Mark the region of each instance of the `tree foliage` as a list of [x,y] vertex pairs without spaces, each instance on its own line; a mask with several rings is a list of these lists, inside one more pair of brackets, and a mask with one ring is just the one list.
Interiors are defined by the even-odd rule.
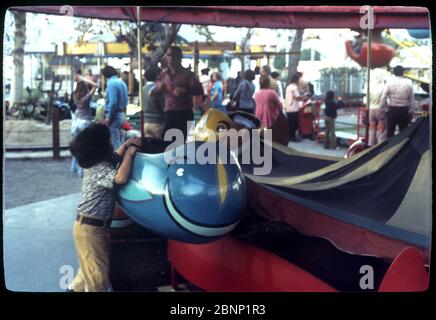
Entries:
[[[311,59],[311,53],[312,55],[311,49],[304,49],[301,51],[300,60],[305,61],[310,61]],[[314,61],[320,61],[320,53],[316,50],[314,50]]]
[[[151,22],[144,22],[140,24],[141,32],[141,38],[142,44],[147,46],[150,54],[142,57],[145,63],[144,68],[147,69],[156,66],[167,50],[173,43],[178,44],[186,43],[187,40],[177,34],[181,25],[177,24],[166,24]],[[127,42],[132,56],[137,60],[137,24],[127,21],[103,20],[88,19],[84,18],[76,23],[76,30],[80,32],[79,38],[77,39],[79,44],[87,42],[87,38],[91,35],[109,33],[113,34],[117,42]]]
[[[286,66],[286,58],[285,54],[279,54],[274,56],[273,65],[275,69],[279,70],[283,70]],[[285,50],[283,49],[279,51],[281,52],[285,52]]]
[[214,38],[215,33],[210,30],[209,27],[210,26],[200,25],[196,25],[195,28],[196,32],[200,35],[205,37],[205,41],[208,42],[215,42]]

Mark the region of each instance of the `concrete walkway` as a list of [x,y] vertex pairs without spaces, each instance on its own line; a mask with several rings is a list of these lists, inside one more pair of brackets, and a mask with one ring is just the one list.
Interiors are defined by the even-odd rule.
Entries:
[[[70,283],[77,272],[78,264],[72,231],[76,215],[75,211],[80,200],[80,192],[71,195],[38,202],[5,210],[3,216],[3,260],[5,275],[5,285],[8,290],[18,292],[64,292],[63,287]],[[167,287],[170,283],[170,268],[166,253],[166,240],[156,236],[144,230],[144,236],[130,239],[112,239],[111,282],[115,291],[136,291],[147,292],[166,291],[161,286]]]
[[[4,154],[4,158],[9,159],[46,159],[53,158],[53,151],[6,151]],[[63,158],[70,158],[72,153],[68,150],[61,150],[60,153],[60,157]]]
[[73,269],[75,275],[78,267],[73,238],[72,230],[76,214],[75,210],[80,200],[80,193],[5,210],[3,217],[3,242],[5,281],[6,289],[13,291],[36,292],[59,292],[64,291],[60,285],[60,281],[65,279],[66,271],[60,272],[61,268]]

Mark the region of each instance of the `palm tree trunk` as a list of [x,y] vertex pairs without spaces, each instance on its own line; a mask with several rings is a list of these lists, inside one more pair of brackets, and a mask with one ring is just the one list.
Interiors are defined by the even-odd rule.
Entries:
[[14,69],[11,90],[11,104],[12,106],[18,103],[23,103],[23,85],[24,63],[24,49],[26,37],[26,12],[18,12],[12,11],[15,21],[14,48],[12,52],[13,58],[13,63]]
[[[165,54],[167,50],[175,41],[179,30],[181,26],[180,24],[171,24],[166,28],[165,37],[160,46],[154,49],[150,54],[146,56],[142,55],[143,61],[144,61],[143,68],[144,70],[148,70],[150,68],[156,68],[159,62]],[[130,51],[133,59],[137,60],[137,40],[136,31],[132,30],[127,39],[129,46]],[[146,39],[142,38],[142,44],[147,43]]]
[[297,53],[293,53],[289,54],[288,74],[287,79],[287,84],[289,84],[292,76],[294,74],[297,72],[297,68],[300,58],[300,54],[304,29],[297,29],[291,46],[291,52],[299,52]]
[[[249,57],[246,54],[249,49],[249,41],[251,38],[254,32],[254,29],[250,28],[249,27],[246,34],[243,38],[241,42],[241,54],[242,52],[241,59],[241,77],[243,80],[246,67],[247,67],[246,62],[249,61]],[[249,64],[248,67],[249,69]]]
[[155,68],[159,62],[165,54],[168,48],[175,42],[177,34],[181,26],[180,24],[170,24],[167,29],[164,41],[145,59],[144,70],[148,70],[150,68]]

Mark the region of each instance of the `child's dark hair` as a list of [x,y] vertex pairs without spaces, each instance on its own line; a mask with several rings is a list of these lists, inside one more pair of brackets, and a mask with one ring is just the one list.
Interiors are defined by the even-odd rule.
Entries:
[[156,80],[158,76],[158,68],[156,67],[151,67],[147,69],[146,69],[145,73],[145,77],[147,81],[151,81],[152,82],[156,81]]
[[335,93],[332,91],[327,91],[326,96],[326,100],[333,100],[335,96]]
[[251,81],[255,79],[255,75],[254,71],[253,71],[249,69],[244,72],[244,76],[246,80]]
[[404,68],[400,65],[398,65],[394,67],[393,72],[395,76],[403,76],[404,74]]
[[279,72],[275,71],[271,73],[271,77],[274,79],[278,79],[280,76]]
[[83,130],[70,144],[70,150],[72,154],[77,160],[80,166],[84,168],[89,168],[103,161],[107,161],[113,163],[116,161],[112,144],[110,138],[110,130],[106,125],[100,124],[92,124]]
[[108,79],[114,76],[117,76],[117,72],[116,69],[111,66],[105,66],[102,71],[103,76]]
[[297,84],[301,76],[297,73],[298,74],[293,74],[291,77],[290,83],[292,83]]

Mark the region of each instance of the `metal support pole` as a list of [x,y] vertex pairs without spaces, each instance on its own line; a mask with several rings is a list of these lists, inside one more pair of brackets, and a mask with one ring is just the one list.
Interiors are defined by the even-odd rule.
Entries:
[[240,57],[241,63],[241,74],[242,76],[245,72],[245,65],[246,59],[245,50],[246,46],[242,47],[241,48],[241,53]]
[[133,63],[133,53],[132,53],[130,54],[129,55],[129,72],[128,83],[128,87],[129,103],[131,103],[133,102],[134,84]]
[[[369,114],[370,98],[370,83],[371,55],[371,47],[373,19],[373,10],[371,6],[368,6],[368,27],[367,32],[368,36],[367,43],[368,41],[367,50],[367,92],[366,107],[367,123],[369,119],[368,118]],[[368,130],[366,130],[365,139],[366,144],[368,141]]]
[[101,92],[105,94],[106,90],[106,80],[103,74],[101,72]]
[[194,52],[194,73],[197,77],[198,76],[198,72],[199,58],[199,50],[198,41],[195,41]]
[[59,121],[59,110],[58,106],[54,106],[53,103],[53,91],[49,92],[49,102],[47,102],[51,105],[52,119],[52,131],[53,153],[53,159],[58,160],[60,160],[60,142]]
[[142,74],[142,53],[141,48],[142,50],[141,31],[140,27],[141,19],[141,7],[137,5],[137,49],[138,55],[139,83],[139,90],[138,90],[140,109],[141,110],[140,117],[140,127],[141,137],[143,140],[144,136],[144,111],[143,96],[142,91],[143,87]]

